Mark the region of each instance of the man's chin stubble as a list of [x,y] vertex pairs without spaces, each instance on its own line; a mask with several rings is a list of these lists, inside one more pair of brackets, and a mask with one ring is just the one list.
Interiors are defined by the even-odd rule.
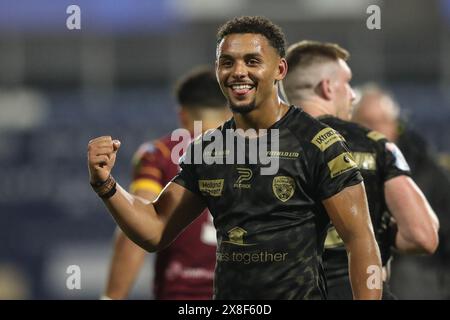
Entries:
[[247,114],[254,110],[256,107],[255,103],[252,103],[248,105],[241,106],[237,106],[230,103],[229,102],[229,106],[230,108],[233,113],[243,114]]

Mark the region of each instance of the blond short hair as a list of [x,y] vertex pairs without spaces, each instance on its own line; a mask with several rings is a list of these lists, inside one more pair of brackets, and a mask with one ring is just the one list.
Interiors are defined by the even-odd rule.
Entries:
[[345,61],[349,59],[350,55],[348,51],[335,43],[322,42],[309,40],[303,40],[292,45],[288,48],[286,57],[289,67],[293,70],[299,66],[308,66],[312,64],[317,59],[325,59],[336,60],[341,59]]
[[309,40],[304,40],[291,45],[287,51],[286,58],[288,65],[288,73],[282,83],[282,90],[285,96],[289,100],[293,100],[305,98],[305,92],[313,88],[317,81],[317,72],[313,72],[312,68],[324,64],[324,63],[337,61],[341,59],[345,61],[349,59],[350,55],[348,51],[335,43],[322,42]]

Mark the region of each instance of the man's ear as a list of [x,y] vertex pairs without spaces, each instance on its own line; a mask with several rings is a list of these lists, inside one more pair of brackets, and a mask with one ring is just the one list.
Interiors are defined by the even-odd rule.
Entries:
[[323,99],[328,100],[332,100],[333,95],[333,91],[331,81],[330,79],[326,78],[327,79],[323,79],[318,85],[318,93]]
[[278,64],[278,72],[275,79],[278,81],[284,79],[286,75],[288,70],[288,66],[287,62],[285,58],[281,58]]

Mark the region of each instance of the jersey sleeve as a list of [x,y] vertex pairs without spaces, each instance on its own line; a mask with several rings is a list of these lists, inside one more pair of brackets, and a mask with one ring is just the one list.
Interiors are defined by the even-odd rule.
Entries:
[[401,151],[397,146],[397,145],[392,142],[386,142],[384,148],[386,153],[385,160],[385,167],[386,169],[384,179],[386,181],[393,178],[398,176],[403,175],[411,176],[410,167],[406,160]]
[[311,156],[309,160],[312,165],[312,178],[313,188],[319,200],[324,200],[338,193],[347,187],[360,183],[363,179],[352,155],[349,150],[344,138],[336,131],[330,127],[326,127],[316,134],[311,141],[312,145]]
[[198,175],[196,173],[196,165],[194,159],[194,143],[199,140],[194,140],[188,147],[184,155],[180,158],[179,162],[180,170],[178,174],[171,181],[187,189],[197,195],[201,196],[201,193],[199,189]]
[[151,191],[156,194],[159,194],[163,188],[165,172],[166,154],[158,142],[150,142],[144,144],[138,149],[133,158],[132,163],[133,167],[132,182],[130,186],[130,192],[134,193],[139,190]]
[[403,175],[411,176],[410,167],[402,153],[395,143],[388,141],[384,135],[375,131],[372,131],[367,134],[367,136],[376,142],[382,156],[378,158],[380,158],[379,164],[381,167],[383,174],[383,180],[386,181],[395,177]]

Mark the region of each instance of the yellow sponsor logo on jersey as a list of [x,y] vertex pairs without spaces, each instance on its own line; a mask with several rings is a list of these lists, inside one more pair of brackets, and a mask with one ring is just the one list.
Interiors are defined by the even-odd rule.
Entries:
[[331,178],[333,178],[350,170],[354,168],[357,168],[357,165],[351,154],[348,152],[344,152],[327,163],[330,171]]
[[198,181],[199,185],[199,190],[203,193],[201,194],[217,197],[221,196],[223,190],[224,180],[225,179],[213,179],[209,180],[200,180]]
[[311,142],[319,148],[322,152],[338,141],[345,141],[343,137],[337,132],[334,129],[330,128],[325,128],[315,135]]
[[298,158],[300,154],[299,152],[283,151],[267,151],[267,156],[270,157],[286,159],[294,159]]
[[234,227],[227,232],[228,234],[228,240],[223,241],[224,243],[228,243],[241,246],[252,246],[257,244],[255,243],[245,243],[244,238],[247,233],[248,232],[244,229],[240,227]]
[[363,170],[376,170],[376,154],[372,153],[356,152],[352,152],[352,154],[358,167]]
[[337,232],[334,226],[330,228],[327,233],[327,238],[326,236],[324,247],[327,249],[333,248],[340,247],[344,245],[344,243],[342,239]]
[[239,245],[243,245],[244,244],[244,240],[243,239],[247,231],[242,228],[238,227],[235,227],[228,231],[228,233],[229,241],[227,242]]
[[288,201],[294,194],[295,190],[295,182],[293,178],[292,177],[284,176],[278,176],[273,179],[272,187],[274,195],[281,201],[284,202]]
[[373,140],[376,141],[383,139],[386,139],[386,137],[381,133],[377,131],[371,131],[367,134],[367,138],[368,137]]

